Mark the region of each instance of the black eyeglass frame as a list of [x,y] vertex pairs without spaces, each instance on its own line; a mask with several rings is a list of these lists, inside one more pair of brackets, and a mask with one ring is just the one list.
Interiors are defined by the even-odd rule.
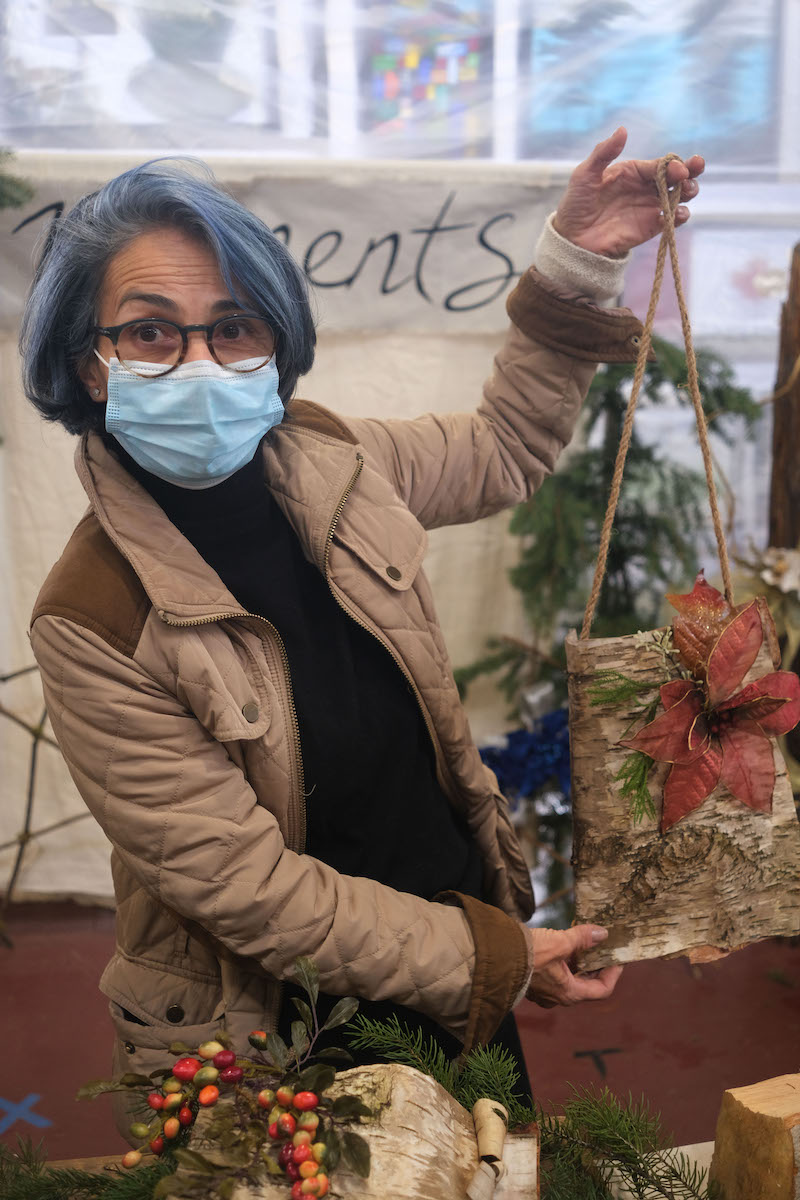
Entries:
[[[93,332],[107,337],[111,340],[115,350],[122,331],[130,326],[151,323],[171,326],[181,334],[182,342],[182,349],[176,362],[156,375],[144,375],[143,378],[156,377],[160,378],[172,372],[183,362],[188,349],[188,336],[190,332],[201,331],[205,333],[208,348],[215,362],[222,367],[236,374],[246,374],[260,369],[275,356],[275,338],[274,331],[266,318],[256,313],[239,312],[224,315],[210,325],[200,324],[182,325],[165,318],[136,318],[112,327],[94,327]],[[273,350],[257,367],[249,368],[245,371],[239,371],[227,364],[220,361],[215,351],[212,340],[215,329],[226,322],[242,317],[263,320],[273,337]]]

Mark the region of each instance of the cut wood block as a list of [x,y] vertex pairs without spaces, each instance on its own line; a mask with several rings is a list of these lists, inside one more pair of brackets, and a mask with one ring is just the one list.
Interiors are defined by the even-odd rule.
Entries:
[[724,1093],[717,1126],[711,1178],[719,1183],[726,1200],[800,1200],[800,1074],[791,1074],[743,1087],[731,1089]]
[[[409,1067],[397,1063],[356,1068],[338,1073],[335,1083],[325,1093],[330,1100],[341,1094],[358,1095],[376,1115],[350,1126],[370,1144],[371,1170],[366,1180],[352,1174],[340,1163],[332,1177],[332,1191],[351,1200],[443,1200],[467,1200],[467,1188],[479,1165],[473,1117],[434,1080]],[[503,1151],[506,1173],[494,1192],[494,1200],[539,1200],[539,1135],[534,1125],[524,1133],[507,1136]],[[287,1200],[286,1182],[269,1181],[257,1190],[241,1184],[234,1193],[233,1200]],[[202,1123],[192,1143],[192,1148],[206,1153],[202,1140]]]

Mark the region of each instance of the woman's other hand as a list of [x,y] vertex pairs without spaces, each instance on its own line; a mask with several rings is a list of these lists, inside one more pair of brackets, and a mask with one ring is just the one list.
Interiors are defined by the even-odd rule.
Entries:
[[622,971],[621,966],[611,966],[583,976],[573,974],[568,963],[578,951],[590,949],[608,937],[607,930],[595,925],[583,924],[564,930],[553,930],[542,928],[527,929],[532,944],[534,969],[527,992],[526,998],[544,1007],[573,1005],[585,1000],[601,1000],[610,996]]
[[[656,182],[657,159],[614,161],[621,153],[627,140],[627,131],[621,127],[607,139],[596,146],[587,159],[576,167],[554,217],[554,227],[562,237],[587,250],[610,257],[624,256],[630,249],[661,233],[663,222]],[[684,162],[671,161],[666,172],[669,186],[680,186],[681,201],[689,201],[697,195],[699,188],[695,178],[705,169],[703,157],[694,155]],[[682,202],[676,212],[675,223],[680,226],[689,219],[689,209]]]

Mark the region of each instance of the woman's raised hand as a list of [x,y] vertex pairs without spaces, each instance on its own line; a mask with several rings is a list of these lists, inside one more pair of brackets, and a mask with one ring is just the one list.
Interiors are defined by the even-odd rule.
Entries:
[[[605,256],[620,257],[636,246],[661,233],[663,221],[656,183],[657,159],[614,161],[622,153],[627,139],[627,131],[621,127],[607,139],[596,146],[587,159],[575,167],[554,218],[554,227],[561,236],[583,248]],[[703,157],[694,155],[684,162],[673,160],[668,164],[667,181],[670,187],[680,187],[680,201],[689,201],[697,195],[699,188],[696,178],[705,168]],[[680,225],[689,219],[689,211],[684,202],[677,207],[675,224]]]
[[583,976],[573,974],[568,962],[578,951],[592,948],[608,937],[607,930],[595,925],[583,924],[564,930],[553,930],[541,928],[526,929],[532,945],[534,969],[525,998],[546,1007],[557,1005],[570,1006],[585,1000],[600,1000],[610,996],[622,971],[621,966],[612,966]]

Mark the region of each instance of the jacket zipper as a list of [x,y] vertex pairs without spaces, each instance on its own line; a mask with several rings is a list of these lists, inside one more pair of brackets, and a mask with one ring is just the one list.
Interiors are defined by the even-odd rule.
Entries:
[[358,625],[369,633],[388,653],[411,688],[416,700],[433,745],[437,762],[441,765],[442,774],[447,782],[447,789],[451,796],[455,794],[451,773],[444,759],[434,727],[416,683],[390,645],[370,626],[341,601],[331,583],[329,571],[329,554],[336,527],[352,490],[363,468],[364,459],[361,453],[357,452],[357,465],[339,501],[328,530],[323,563],[325,577],[332,595],[338,606]]
[[285,675],[293,744],[299,789],[291,796],[290,811],[290,841],[297,852],[302,853],[305,847],[306,833],[306,816],[303,798],[305,793],[304,784],[304,775],[299,726],[293,692],[289,662],[284,642],[276,627],[266,618],[243,610],[237,614],[224,613],[193,619],[179,619],[171,617],[164,609],[157,611],[159,617],[168,625],[181,628],[215,623],[221,620],[234,619],[244,616],[261,622],[267,626],[277,643]]

